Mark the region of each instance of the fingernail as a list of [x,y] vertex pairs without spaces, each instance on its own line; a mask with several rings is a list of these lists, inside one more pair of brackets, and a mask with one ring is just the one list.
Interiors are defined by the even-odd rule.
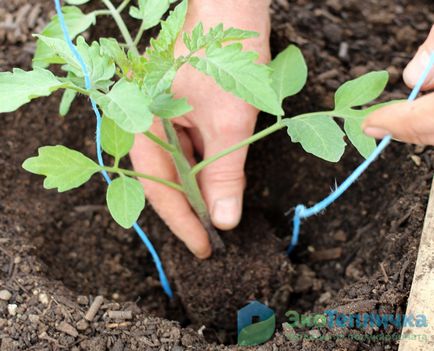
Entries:
[[373,137],[377,139],[381,139],[390,134],[390,132],[382,128],[374,127],[367,127],[364,129],[364,133],[369,136]]
[[212,218],[214,225],[221,229],[225,230],[230,229],[237,225],[240,219],[240,207],[239,200],[235,197],[229,197],[216,200],[213,207],[212,214]]
[[[413,59],[408,65],[404,71],[403,75],[405,83],[410,86],[415,86],[428,65],[430,60],[430,54],[427,50],[423,50],[414,57]],[[425,85],[431,84],[434,77],[432,71],[426,80]]]

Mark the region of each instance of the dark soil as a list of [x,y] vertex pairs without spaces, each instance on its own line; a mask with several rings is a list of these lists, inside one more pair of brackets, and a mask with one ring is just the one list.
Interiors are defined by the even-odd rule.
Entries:
[[[307,155],[282,132],[252,147],[247,164],[248,184],[243,221],[239,228],[223,236],[228,246],[227,254],[199,263],[176,241],[149,207],[140,220],[162,255],[177,297],[171,302],[163,294],[151,260],[135,233],[124,231],[112,222],[104,204],[105,185],[98,177],[80,189],[64,194],[43,190],[41,178],[24,172],[19,165],[42,145],[64,144],[94,157],[94,119],[86,100],[81,99],[69,117],[62,121],[57,114],[59,94],[52,97],[34,102],[15,113],[1,116],[0,147],[0,288],[13,294],[8,301],[0,301],[0,350],[236,350],[236,346],[217,345],[234,342],[237,310],[251,299],[259,299],[273,307],[280,321],[288,309],[304,313],[339,307],[348,312],[404,312],[411,283],[433,170],[434,154],[430,148],[420,148],[394,143],[343,197],[324,214],[303,223],[300,245],[289,260],[283,254],[291,233],[290,218],[283,215],[297,203],[311,204],[324,197],[337,182],[341,182],[362,159],[350,148],[340,164],[330,164]],[[434,21],[434,4],[428,0],[367,1],[339,0],[318,1],[304,0],[291,1],[279,0],[273,4],[273,49],[275,53],[293,41],[302,48],[311,70],[308,86],[300,96],[287,100],[287,115],[331,107],[334,90],[344,81],[371,70],[387,68],[391,75],[391,85],[384,99],[403,98],[409,93],[400,80],[401,71],[425,37]],[[29,68],[34,45],[30,34],[45,24],[53,10],[51,2],[39,0],[1,1],[0,14],[0,71],[8,70],[15,66]],[[279,322],[275,337],[257,350],[397,350],[396,341],[354,341],[349,338],[327,341],[286,341]],[[385,330],[319,330],[322,335],[361,333],[391,335],[400,331],[392,328]],[[97,295],[104,295],[104,301],[93,320],[86,322],[84,316]],[[113,319],[112,311],[130,311],[132,318]],[[268,125],[268,116],[262,116],[258,129]],[[36,21],[31,22],[30,11],[36,11]],[[113,24],[102,27],[110,31]]]

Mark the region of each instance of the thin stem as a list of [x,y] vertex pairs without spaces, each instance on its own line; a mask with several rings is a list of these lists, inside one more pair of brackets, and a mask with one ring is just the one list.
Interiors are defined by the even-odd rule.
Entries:
[[111,15],[111,14],[110,10],[96,10],[90,13],[95,14],[93,15],[98,16]]
[[103,169],[107,171],[107,172],[125,175],[128,176],[141,178],[153,181],[162,184],[171,188],[179,191],[182,192],[184,191],[181,185],[177,183],[161,178],[129,170],[116,167],[104,167]]
[[157,144],[165,150],[171,153],[175,151],[176,149],[174,146],[166,142],[154,134],[148,131],[143,133],[145,134],[144,135],[150,139],[152,141]]
[[280,121],[265,129],[244,140],[239,143],[232,146],[204,160],[194,166],[191,170],[191,174],[195,175],[198,173],[210,164],[216,161],[221,158],[226,156],[231,153],[249,145],[285,127],[285,125]]
[[340,114],[336,111],[323,111],[319,112],[314,112],[302,114],[291,118],[292,119],[300,119],[309,117],[320,116],[331,116],[340,117]]
[[142,37],[145,31],[145,28],[144,23],[143,21],[136,36],[134,40],[134,45],[138,46],[137,45],[139,44]]
[[123,12],[123,11],[127,6],[130,2],[132,0],[125,0],[118,6],[117,11],[119,13]]
[[68,89],[73,90],[81,94],[88,96],[90,95],[90,92],[88,90],[84,89],[81,88],[73,84],[70,85],[66,86],[65,85],[65,89]]
[[212,247],[216,250],[224,250],[224,244],[217,232],[212,225],[206,204],[203,198],[195,176],[191,172],[191,166],[184,154],[176,131],[171,121],[166,119],[161,119],[169,142],[176,150],[172,153],[172,158],[174,162],[185,193],[190,204],[208,233]]
[[128,29],[120,14],[116,8],[114,6],[110,0],[102,0],[105,5],[109,10],[119,29],[127,45],[134,53],[138,55],[139,53],[136,46],[135,45]]

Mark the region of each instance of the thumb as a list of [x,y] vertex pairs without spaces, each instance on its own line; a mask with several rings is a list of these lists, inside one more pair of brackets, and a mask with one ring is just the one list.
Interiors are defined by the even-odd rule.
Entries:
[[[237,226],[240,221],[241,217],[245,180],[244,169],[248,148],[246,147],[221,158],[203,169],[199,177],[201,188],[210,212],[212,221],[215,226],[222,230],[229,230]],[[209,140],[205,140],[205,150],[204,159],[208,158],[248,137],[252,134],[254,126],[252,124],[251,128],[246,128],[235,132],[234,129],[228,128],[226,133],[220,133],[214,138]]]
[[[426,41],[422,45],[419,49],[415,56],[410,62],[404,71],[403,75],[405,83],[410,87],[414,87],[417,83],[421,75],[422,75],[428,64],[431,56],[434,51],[434,26],[433,26]],[[434,89],[434,69],[428,77],[423,86],[424,90]]]
[[362,128],[367,135],[380,139],[389,134],[401,141],[415,144],[434,145],[434,93],[420,98],[414,101],[395,104],[380,109],[371,114],[363,123]]

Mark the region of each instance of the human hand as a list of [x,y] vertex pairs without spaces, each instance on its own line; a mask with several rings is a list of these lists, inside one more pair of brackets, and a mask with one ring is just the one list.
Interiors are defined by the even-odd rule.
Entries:
[[[434,92],[411,102],[406,102],[391,105],[378,110],[371,114],[364,122],[362,126],[365,133],[370,136],[380,139],[389,134],[398,140],[410,143],[426,145],[434,145]],[[427,39],[404,71],[404,80],[409,87],[413,87],[417,84],[418,80],[428,65],[432,52],[434,52],[434,25]],[[434,69],[428,77],[423,86],[423,90],[434,90]]]
[[[229,93],[225,92],[209,77],[186,65],[178,73],[173,86],[176,97],[186,97],[194,110],[185,116],[173,120],[175,124],[186,156],[191,164],[195,164],[194,153],[207,158],[251,136],[254,130],[258,112],[255,108]],[[222,22],[226,28],[233,27],[260,32],[260,37],[243,41],[244,50],[254,50],[260,53],[259,63],[267,63],[270,58],[269,38],[270,26],[268,10],[270,0],[258,0],[254,2],[245,0],[190,0],[184,31],[190,32],[197,23],[202,22],[206,30]],[[230,230],[240,222],[245,182],[244,168],[247,152],[247,147],[225,157],[208,166],[197,177],[214,225],[219,229]],[[208,235],[183,194],[160,184],[141,179],[147,197],[163,220],[197,257],[204,259],[211,255],[211,247],[208,239]],[[136,136],[135,143],[130,155],[134,167],[137,171],[174,181],[178,180],[177,173],[170,155],[140,133]],[[164,130],[160,122],[156,121],[150,131],[166,141]],[[185,54],[186,50],[180,39],[175,50],[177,55]]]

